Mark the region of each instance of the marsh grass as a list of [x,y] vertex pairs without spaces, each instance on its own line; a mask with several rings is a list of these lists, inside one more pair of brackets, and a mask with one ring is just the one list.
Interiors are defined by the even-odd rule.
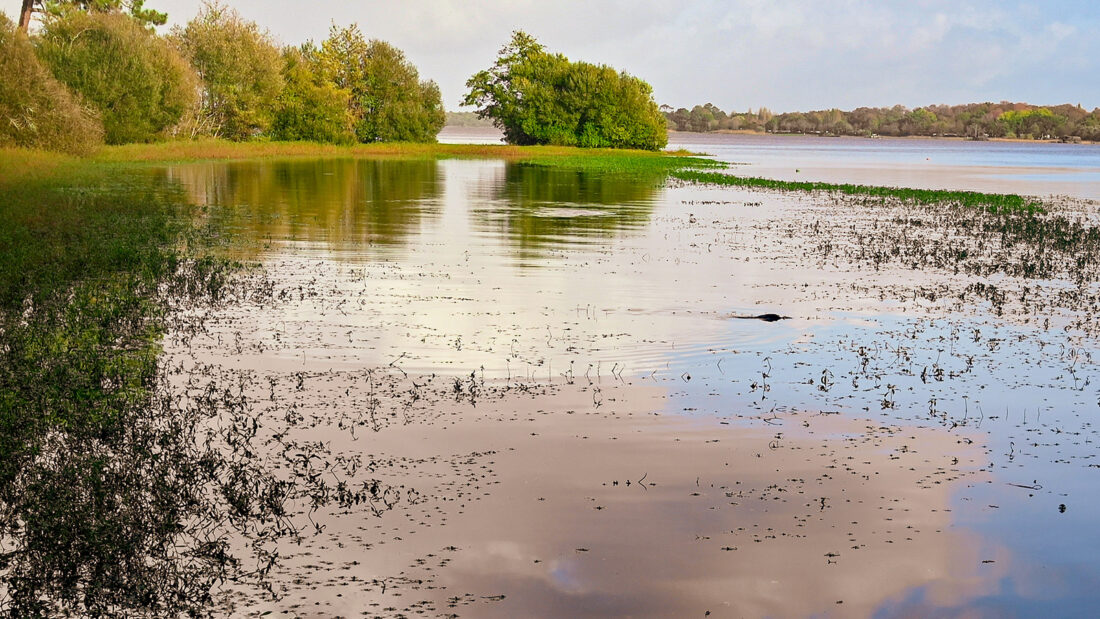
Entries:
[[756,177],[743,177],[715,172],[708,172],[692,169],[672,171],[673,178],[697,183],[784,191],[829,192],[855,196],[864,196],[880,198],[894,198],[919,204],[952,204],[964,207],[985,209],[991,212],[1020,212],[1031,214],[1042,212],[1042,203],[1013,194],[995,194],[967,191],[921,189],[814,182],[785,181]]
[[[192,224],[193,211],[179,187],[141,169],[24,151],[0,151],[0,196],[0,399],[0,617],[61,616],[197,616],[210,613],[215,585],[245,579],[262,588],[276,558],[273,549],[279,539],[300,533],[288,512],[289,503],[353,505],[368,502],[386,488],[376,483],[334,492],[316,468],[326,466],[324,456],[289,444],[280,453],[307,464],[277,476],[255,443],[257,425],[250,406],[216,371],[175,376],[160,362],[161,338],[168,331],[201,331],[202,324],[185,310],[218,304],[236,275],[237,265],[203,254],[205,231]],[[183,395],[172,381],[185,382]]]

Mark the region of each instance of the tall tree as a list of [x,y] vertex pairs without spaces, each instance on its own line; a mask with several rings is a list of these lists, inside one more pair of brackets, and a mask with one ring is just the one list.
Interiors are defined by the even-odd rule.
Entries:
[[149,25],[163,25],[167,19],[167,14],[151,9],[145,9],[144,4],[145,0],[23,0],[20,15],[19,26],[25,33],[28,29],[33,13],[38,12],[54,16],[61,16],[68,11],[79,10],[101,12],[125,12],[144,24]]
[[270,35],[253,22],[244,19],[237,12],[218,2],[204,3],[198,15],[183,28],[174,30],[173,37],[200,75],[203,84],[201,117],[198,122],[198,132],[235,140],[245,140],[267,131],[270,127],[275,114],[276,102],[284,86],[282,72],[284,59]]
[[379,40],[366,41],[356,24],[343,28],[332,27],[329,38],[323,42],[317,54],[319,70],[323,78],[350,93],[350,107],[354,120],[355,137],[359,142],[394,141],[433,142],[446,119],[438,86],[432,81],[420,81],[417,70],[396,47]]

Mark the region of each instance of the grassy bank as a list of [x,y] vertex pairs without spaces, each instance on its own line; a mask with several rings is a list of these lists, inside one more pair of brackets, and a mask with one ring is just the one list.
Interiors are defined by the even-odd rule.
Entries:
[[610,160],[624,161],[628,160],[654,162],[672,159],[682,160],[687,153],[660,153],[648,151],[609,149],[586,149],[562,146],[520,146],[500,144],[457,144],[389,143],[338,145],[303,142],[234,142],[212,139],[192,141],[179,141],[106,147],[92,157],[92,161],[121,163],[138,162],[160,163],[192,161],[306,157],[397,158],[406,159],[481,158],[503,159],[510,161],[538,161],[563,160],[574,162],[595,162]]
[[986,209],[991,212],[1011,212],[1034,213],[1043,211],[1040,203],[1014,194],[995,194],[967,191],[920,189],[813,182],[786,181],[755,177],[740,177],[727,174],[688,169],[672,170],[671,175],[678,179],[696,183],[783,191],[832,192],[847,195],[897,199],[922,204],[952,204],[965,207]]

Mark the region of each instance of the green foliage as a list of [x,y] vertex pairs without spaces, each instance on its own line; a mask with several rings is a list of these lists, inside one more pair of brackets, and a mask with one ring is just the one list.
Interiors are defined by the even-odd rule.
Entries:
[[365,143],[380,141],[432,142],[446,120],[438,87],[433,81],[420,81],[417,70],[398,49],[383,41],[376,40],[366,41],[356,24],[344,28],[331,27],[329,38],[324,41],[316,55],[322,78],[350,93],[350,110],[354,120],[354,131],[357,141]]
[[500,50],[498,59],[491,68],[477,73],[466,82],[470,90],[463,101],[464,105],[477,106],[478,117],[491,119],[504,131],[507,142],[520,145],[543,144],[658,150],[667,144],[666,122],[652,99],[652,89],[646,82],[606,66],[570,61],[562,55],[549,53],[530,35],[517,30],[508,46]]
[[151,9],[144,8],[144,0],[45,0],[41,3],[43,12],[50,16],[61,17],[73,10],[79,10],[101,12],[126,12],[135,19],[144,24],[155,25],[163,25],[167,20],[167,14]]
[[29,40],[6,16],[0,13],[0,146],[12,146],[48,149],[80,155],[88,154],[103,144],[103,127],[95,113],[81,106],[63,85],[56,81],[47,69],[39,61]]
[[98,109],[103,121],[106,141],[111,144],[149,141],[163,135],[180,120],[195,101],[195,76],[189,66],[171,46],[130,17],[120,13],[81,12],[73,11],[61,17],[49,20],[37,43],[39,56],[51,69],[56,78]]
[[350,92],[322,78],[317,65],[316,50],[307,45],[300,49],[289,48],[283,52],[284,65],[283,74],[285,86],[278,100],[278,105],[270,133],[273,139],[291,141],[307,141],[344,144],[354,142],[353,119],[350,110]]
[[965,207],[983,209],[994,213],[1017,212],[1032,214],[1042,210],[1040,203],[1028,200],[1016,194],[993,194],[969,191],[937,190],[809,182],[785,181],[754,177],[740,177],[718,172],[709,172],[688,169],[672,171],[671,176],[684,180],[699,183],[790,191],[826,191],[844,194],[898,199],[923,204],[954,204]]
[[174,31],[173,36],[202,79],[203,90],[201,111],[191,130],[192,135],[202,134],[237,140],[249,139],[269,130],[274,119],[277,99],[284,85],[282,74],[283,57],[269,35],[252,22],[244,20],[237,12],[217,2],[204,4],[198,15],[183,28]]

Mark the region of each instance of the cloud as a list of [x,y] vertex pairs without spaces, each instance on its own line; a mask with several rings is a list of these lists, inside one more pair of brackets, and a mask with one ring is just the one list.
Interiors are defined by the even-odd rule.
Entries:
[[[1016,2],[989,0],[916,0],[909,2],[762,0],[695,0],[677,4],[666,0],[411,0],[371,3],[318,0],[305,4],[289,0],[229,0],[242,14],[268,28],[285,44],[325,37],[330,24],[357,22],[367,36],[388,40],[406,52],[424,77],[438,81],[448,108],[458,107],[468,75],[488,66],[515,28],[527,30],[548,47],[575,59],[609,64],[649,80],[659,101],[681,107],[710,101],[727,110],[766,106],[779,111],[895,104],[916,105],[1009,99],[1042,103],[1077,102],[1100,106],[1100,38],[1090,36],[1100,28],[1100,8],[1092,0]],[[152,7],[167,10],[174,21],[183,22],[198,11],[199,0],[148,0]],[[18,10],[19,0],[0,0],[0,7],[11,14]]]

